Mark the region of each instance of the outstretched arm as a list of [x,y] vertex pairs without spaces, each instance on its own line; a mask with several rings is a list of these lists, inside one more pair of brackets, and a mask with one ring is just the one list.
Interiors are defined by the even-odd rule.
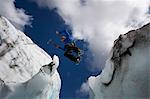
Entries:
[[62,50],[63,51],[65,51],[65,48],[63,48],[58,45],[56,46],[55,47]]
[[63,48],[56,43],[55,43],[52,39],[48,41],[47,44],[51,44],[57,48],[61,49],[61,50],[65,51],[65,48]]
[[66,36],[67,38],[71,37],[70,33],[65,30],[58,33],[61,33],[59,34]]

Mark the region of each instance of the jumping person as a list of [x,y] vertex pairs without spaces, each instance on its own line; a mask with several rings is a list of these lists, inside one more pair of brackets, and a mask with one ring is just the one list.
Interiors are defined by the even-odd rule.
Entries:
[[[55,47],[60,49],[64,51],[64,56],[77,63],[81,62],[80,61],[80,58],[81,50],[76,46],[74,38],[73,39],[72,35],[69,34],[69,31],[68,33],[65,29],[64,31],[58,32],[56,30],[56,34],[60,36],[61,41],[64,42],[64,46],[62,47],[57,44],[52,40],[48,43],[50,43],[54,45]],[[76,55],[73,55],[73,53],[76,53]]]

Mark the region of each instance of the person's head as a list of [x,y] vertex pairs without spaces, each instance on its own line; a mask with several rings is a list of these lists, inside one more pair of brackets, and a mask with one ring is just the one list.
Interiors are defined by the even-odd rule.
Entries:
[[64,42],[66,38],[65,36],[62,36],[61,39],[62,42]]

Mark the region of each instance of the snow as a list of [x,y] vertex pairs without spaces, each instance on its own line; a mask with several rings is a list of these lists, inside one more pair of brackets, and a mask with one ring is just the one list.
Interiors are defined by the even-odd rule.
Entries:
[[130,31],[126,34],[120,36],[114,43],[114,45],[110,53],[110,56],[107,61],[105,67],[100,75],[99,75],[95,77],[93,76],[89,78],[88,82],[91,90],[90,91],[90,99],[148,99],[150,96],[150,78],[149,74],[150,70],[150,60],[149,62],[150,54],[150,24],[148,24],[137,30]]
[[[53,99],[59,99],[59,95],[61,84],[61,80],[59,75],[57,71],[57,69],[59,65],[59,60],[58,56],[54,55],[53,59],[43,50],[39,47],[29,38],[22,32],[16,29],[15,28],[7,19],[1,16],[0,19],[0,86],[0,99],[49,99],[50,97]],[[54,64],[51,68],[49,65],[52,61]]]

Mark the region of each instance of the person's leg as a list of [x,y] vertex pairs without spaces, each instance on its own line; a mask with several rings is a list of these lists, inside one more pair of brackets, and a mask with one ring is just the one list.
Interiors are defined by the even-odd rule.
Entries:
[[71,50],[76,53],[79,54],[81,51],[78,47],[74,46],[69,46],[68,49]]
[[64,54],[64,56],[75,62],[77,62],[77,58],[73,55],[71,55],[70,50],[67,50]]

